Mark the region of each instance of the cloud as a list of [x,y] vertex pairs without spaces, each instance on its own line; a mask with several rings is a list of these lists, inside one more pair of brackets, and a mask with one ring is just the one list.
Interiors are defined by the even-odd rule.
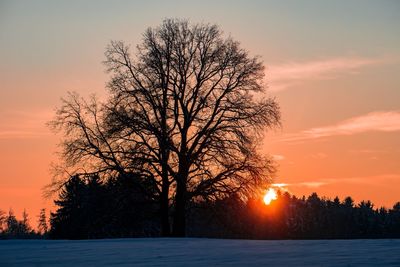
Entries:
[[43,137],[44,136],[48,136],[50,132],[45,125],[46,122],[50,120],[53,115],[53,112],[46,110],[34,110],[30,111],[0,111],[0,139],[26,139]]
[[272,158],[276,161],[281,161],[285,159],[285,156],[277,154],[273,155],[272,154]]
[[275,183],[270,185],[273,187],[278,187],[279,188],[288,186],[290,184],[284,183]]
[[344,135],[351,135],[374,131],[383,132],[391,132],[400,131],[400,111],[381,111],[377,112],[372,112],[364,115],[351,118],[338,123],[333,125],[321,127],[317,127],[302,131],[301,133],[287,135],[280,139],[280,141],[299,141],[311,139],[316,139],[326,137]]
[[324,159],[328,157],[328,154],[321,152],[317,152],[319,153],[315,153],[308,155],[308,158],[317,159]]
[[390,174],[383,174],[370,176],[350,177],[327,178],[314,181],[306,181],[294,183],[281,183],[273,184],[271,185],[279,188],[284,187],[301,187],[316,188],[327,185],[334,184],[366,184],[370,185],[383,184],[390,184],[395,182],[400,179],[400,174]]
[[304,187],[317,188],[324,185],[328,184],[328,182],[326,181],[305,181],[307,182],[289,183],[282,183],[272,184],[272,186],[280,188],[289,187],[294,187],[299,186]]
[[34,131],[22,130],[20,131],[0,131],[0,139],[25,139],[36,138],[49,135],[48,134],[42,131]]
[[327,184],[327,182],[319,181],[314,181],[312,182],[306,182],[298,183],[295,185],[302,186],[313,188],[317,188]]
[[302,62],[291,62],[268,67],[266,75],[270,91],[275,92],[281,91],[299,83],[306,81],[319,80],[332,79],[342,74],[357,74],[361,68],[385,62],[387,61],[383,59],[378,59],[355,57],[339,57],[337,58],[333,58],[322,60]]

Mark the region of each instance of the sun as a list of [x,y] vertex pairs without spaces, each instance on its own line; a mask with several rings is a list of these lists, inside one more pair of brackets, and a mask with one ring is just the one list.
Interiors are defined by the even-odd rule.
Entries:
[[275,189],[271,188],[269,188],[263,199],[264,203],[267,205],[268,205],[272,202],[270,201],[277,199],[277,193]]

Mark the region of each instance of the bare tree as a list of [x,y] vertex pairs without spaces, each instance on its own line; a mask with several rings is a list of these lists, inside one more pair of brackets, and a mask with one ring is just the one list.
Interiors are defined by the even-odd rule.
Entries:
[[184,237],[186,213],[189,201],[200,199],[213,199],[236,193],[247,195],[269,183],[272,170],[271,162],[257,153],[256,148],[265,129],[278,125],[280,118],[279,108],[274,99],[266,97],[263,84],[264,68],[259,58],[252,57],[231,38],[224,38],[217,25],[191,24],[185,20],[166,19],[159,28],[150,28],[144,33],[142,44],[137,47],[137,54],[132,57],[129,46],[120,41],[111,43],[105,53],[107,70],[113,75],[108,85],[110,97],[106,104],[100,105],[93,98],[89,103],[72,94],[57,111],[57,116],[52,124],[55,129],[65,130],[66,136],[63,143],[63,155],[69,167],[82,168],[86,173],[93,172],[107,176],[117,173],[125,175],[132,173],[140,174],[137,184],[146,192],[158,200],[160,204],[163,236],[170,234],[169,211],[172,206],[172,235]]

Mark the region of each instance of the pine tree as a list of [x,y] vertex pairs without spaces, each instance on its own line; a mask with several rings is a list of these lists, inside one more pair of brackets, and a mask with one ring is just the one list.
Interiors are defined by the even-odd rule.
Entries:
[[30,233],[32,229],[31,228],[29,224],[29,218],[28,214],[24,208],[22,216],[22,221],[19,222],[20,227],[20,234],[25,235]]
[[2,210],[0,210],[0,233],[1,235],[4,231],[4,225],[6,221],[6,216],[4,211]]
[[19,232],[18,221],[16,218],[12,209],[11,210],[10,208],[9,213],[6,219],[6,229],[5,231],[7,235],[15,236],[18,235]]
[[87,229],[85,229],[85,223],[87,220],[87,215],[85,209],[84,209],[86,201],[86,186],[84,181],[77,175],[70,178],[65,185],[59,195],[59,199],[54,202],[59,207],[55,213],[52,213],[50,219],[51,227],[50,236],[57,238],[70,238],[72,239],[87,238]]
[[38,222],[38,230],[41,235],[46,235],[48,232],[48,227],[46,214],[46,210],[44,208],[40,210],[40,212]]

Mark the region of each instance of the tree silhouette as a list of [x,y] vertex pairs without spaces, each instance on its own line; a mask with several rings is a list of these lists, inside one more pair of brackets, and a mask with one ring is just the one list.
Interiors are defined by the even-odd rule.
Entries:
[[38,220],[38,226],[37,228],[40,234],[43,235],[47,235],[48,231],[48,226],[46,212],[46,208],[45,210],[44,208],[40,210],[40,212]]
[[[188,236],[203,237],[261,239],[324,239],[379,238],[400,238],[400,203],[395,204],[392,209],[380,208],[375,210],[371,201],[362,201],[359,205],[354,205],[354,201],[348,196],[342,203],[338,197],[333,199],[321,198],[315,193],[307,197],[298,198],[286,192],[277,194],[278,198],[267,206],[259,199],[251,199],[245,200],[238,194],[229,195],[222,199],[195,201],[190,202],[187,232]],[[64,186],[56,203],[59,207],[56,213],[52,214],[50,237],[55,238],[83,239],[94,238],[159,236],[158,220],[155,216],[154,202],[147,200],[134,185],[132,178],[118,177],[105,183],[94,177],[81,177],[73,176]],[[15,234],[11,237],[24,236]]]
[[56,236],[60,238],[87,238],[85,227],[85,221],[86,212],[83,208],[85,204],[85,186],[84,181],[80,179],[78,175],[73,176],[66,182],[59,195],[59,199],[54,202],[59,207],[56,212],[51,214],[50,222],[52,227],[51,236]]
[[391,210],[389,210],[387,226],[389,234],[394,237],[400,238],[400,202],[397,202],[393,207]]
[[4,225],[6,221],[6,216],[4,211],[2,210],[0,210],[0,233],[3,233],[4,229]]
[[18,220],[16,218],[12,209],[10,209],[8,215],[6,219],[6,234],[13,236],[17,236],[20,232],[20,229]]
[[[121,177],[117,177],[104,183],[96,175],[84,176],[73,175],[64,185],[55,203],[58,208],[55,212],[51,214],[51,229],[48,235],[53,238],[84,239],[114,237],[138,237],[160,235],[154,232],[153,226],[157,221],[154,215],[157,211],[153,206],[153,202],[145,197],[134,185],[133,178]],[[155,227],[159,232],[159,227]]]
[[27,213],[25,209],[23,211],[22,217],[22,221],[20,223],[20,227],[23,229],[19,230],[23,233],[29,233],[32,229],[29,223],[28,213]]
[[128,46],[121,42],[111,42],[105,53],[107,70],[113,75],[108,85],[110,97],[105,104],[99,104],[94,97],[88,102],[73,94],[64,100],[51,124],[55,130],[64,130],[63,155],[67,167],[74,168],[72,173],[98,174],[103,180],[118,176],[137,177],[135,186],[160,203],[162,235],[170,235],[170,209],[173,217],[172,232],[173,236],[185,236],[187,211],[190,200],[223,198],[235,193],[245,195],[265,187],[273,170],[271,162],[257,153],[256,147],[264,130],[279,124],[280,116],[278,105],[274,100],[265,96],[262,81],[264,74],[263,63],[256,57],[252,57],[231,38],[224,38],[221,31],[216,25],[192,24],[184,20],[166,19],[160,27],[150,28],[144,33],[142,42],[137,48],[137,56],[133,57]]

